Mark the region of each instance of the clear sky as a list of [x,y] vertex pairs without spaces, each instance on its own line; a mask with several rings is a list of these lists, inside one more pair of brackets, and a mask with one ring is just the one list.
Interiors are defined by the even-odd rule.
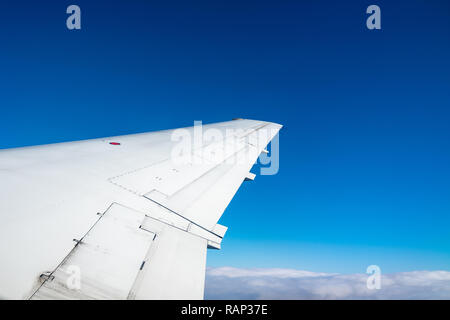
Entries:
[[[295,268],[320,272],[364,272],[369,264],[378,264],[384,272],[450,269],[450,3],[446,1],[234,1],[81,1],[18,1],[0,3],[0,148],[5,148],[100,137],[188,126],[198,119],[206,123],[229,120],[236,117],[273,121],[284,125],[280,138],[280,173],[274,176],[257,176],[254,183],[245,183],[224,214],[221,223],[230,227],[221,251],[209,251],[208,266]],[[82,30],[70,32],[66,27],[66,7],[71,4],[80,5],[82,13]],[[366,27],[366,7],[374,3],[381,7],[382,30],[369,31]]]

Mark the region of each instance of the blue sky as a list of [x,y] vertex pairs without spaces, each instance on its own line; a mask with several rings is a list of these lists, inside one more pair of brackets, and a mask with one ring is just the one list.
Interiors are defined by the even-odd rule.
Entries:
[[[280,135],[280,173],[274,176],[258,176],[254,183],[245,183],[231,203],[221,221],[229,230],[220,252],[209,251],[208,266],[295,268],[320,272],[363,273],[369,264],[378,264],[384,272],[450,269],[450,4],[444,1],[170,1],[40,1],[0,3],[0,138],[0,148],[5,148],[117,135],[187,126],[198,120],[208,123],[240,117],[278,122],[285,126]],[[382,30],[370,31],[365,27],[365,10],[370,3],[380,5],[382,14]],[[70,31],[65,27],[66,7],[77,3],[82,9],[82,30]]]

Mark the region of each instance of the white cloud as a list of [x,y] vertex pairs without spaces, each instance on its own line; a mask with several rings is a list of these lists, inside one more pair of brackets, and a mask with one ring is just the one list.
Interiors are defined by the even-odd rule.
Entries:
[[342,274],[320,273],[290,269],[247,269],[226,267],[207,268],[205,294],[205,299],[450,299],[450,271],[418,271],[387,274],[381,274],[381,290],[369,290],[366,286],[368,274]]

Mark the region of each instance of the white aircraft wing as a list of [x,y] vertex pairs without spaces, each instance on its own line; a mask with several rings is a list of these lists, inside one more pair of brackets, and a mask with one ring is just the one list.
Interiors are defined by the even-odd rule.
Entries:
[[0,150],[0,298],[17,299],[203,299],[206,256],[207,248],[219,248],[227,228],[217,223],[242,182],[255,178],[249,171],[259,156],[282,126],[268,122],[240,119],[226,122],[180,129],[74,142],[4,150]]

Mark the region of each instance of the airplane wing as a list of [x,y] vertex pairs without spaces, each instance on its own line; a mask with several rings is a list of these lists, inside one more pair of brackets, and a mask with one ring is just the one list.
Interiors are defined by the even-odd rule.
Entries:
[[239,119],[231,121],[172,130],[23,148],[0,150],[0,298],[11,299],[203,299],[207,247],[219,249],[227,228],[217,223],[243,181],[255,178],[250,170],[260,154],[282,127],[276,123]]

